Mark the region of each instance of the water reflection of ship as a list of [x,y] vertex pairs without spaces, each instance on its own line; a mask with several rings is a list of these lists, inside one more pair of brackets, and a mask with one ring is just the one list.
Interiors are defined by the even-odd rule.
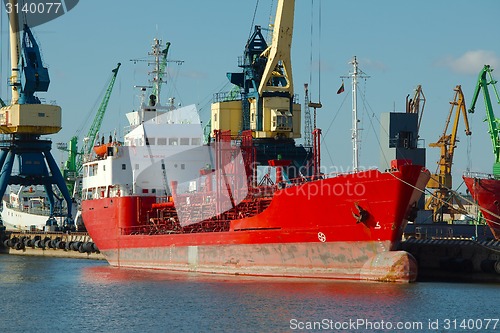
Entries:
[[404,294],[405,285],[395,284],[377,284],[375,290],[373,284],[360,284],[356,282],[342,281],[331,281],[327,283],[317,283],[317,279],[292,278],[277,280],[271,277],[239,276],[169,271],[136,269],[97,265],[86,267],[82,270],[81,281],[88,283],[103,284],[156,283],[168,284],[173,283],[179,284],[186,283],[193,287],[193,282],[201,288],[206,288],[222,294],[229,292],[233,289],[243,288],[247,290],[252,290],[252,294],[256,296],[260,295],[264,297],[270,294],[293,298],[298,302],[302,296],[309,298],[317,298],[353,299],[360,301],[366,300],[368,294],[371,304],[375,299],[385,305],[391,300],[401,301],[399,297]]

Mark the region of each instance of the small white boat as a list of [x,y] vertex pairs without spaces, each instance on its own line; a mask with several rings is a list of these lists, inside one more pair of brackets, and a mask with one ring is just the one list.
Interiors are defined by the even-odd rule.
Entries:
[[[50,203],[43,186],[38,186],[34,185],[30,186],[11,187],[9,195],[4,197],[2,201],[2,208],[1,217],[6,230],[15,231],[42,231],[40,230],[53,231],[58,227],[64,225],[64,221],[67,216],[67,210],[66,203],[63,198],[59,198],[56,194],[56,198],[54,205],[53,213],[50,212]],[[73,212],[77,211],[77,207],[73,207]]]

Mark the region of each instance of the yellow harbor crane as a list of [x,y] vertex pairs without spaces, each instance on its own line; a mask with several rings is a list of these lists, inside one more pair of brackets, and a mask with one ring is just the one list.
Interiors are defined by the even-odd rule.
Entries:
[[230,81],[239,88],[240,92],[236,97],[233,90],[230,94],[219,94],[212,105],[211,114],[211,122],[212,130],[231,129],[231,135],[236,136],[243,131],[252,129],[253,137],[257,139],[283,141],[301,137],[301,107],[294,94],[294,88],[292,75],[291,50],[294,16],[295,0],[280,0],[277,4],[275,22],[273,26],[272,42],[268,46],[262,34],[260,26],[255,26],[255,30],[246,45],[244,55],[239,60],[239,65],[244,72],[226,74]]
[[[426,187],[435,190],[432,195],[426,201],[425,210],[433,210],[434,221],[442,221],[445,213],[450,214],[453,220],[455,214],[462,214],[466,213],[464,208],[456,193],[452,188],[452,173],[451,175],[453,161],[454,151],[456,147],[458,126],[461,113],[465,124],[465,135],[471,135],[468,121],[464,96],[460,84],[454,88],[455,94],[454,100],[450,102],[451,106],[445,125],[443,133],[437,142],[429,144],[430,147],[436,147],[441,149],[440,158],[438,162],[439,173],[433,174]],[[451,118],[454,113],[454,119],[450,134],[447,133]],[[455,203],[459,207],[454,207]]]

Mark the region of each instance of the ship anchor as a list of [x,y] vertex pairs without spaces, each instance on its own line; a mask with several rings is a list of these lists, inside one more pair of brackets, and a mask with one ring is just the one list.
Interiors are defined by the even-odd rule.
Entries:
[[368,219],[369,215],[368,211],[364,209],[356,202],[354,204],[357,211],[357,213],[351,210],[353,216],[356,220],[357,221],[356,223],[364,222]]

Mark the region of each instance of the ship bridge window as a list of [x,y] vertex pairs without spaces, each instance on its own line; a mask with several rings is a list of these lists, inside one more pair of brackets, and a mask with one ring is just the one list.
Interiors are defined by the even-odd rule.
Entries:
[[97,175],[98,167],[98,165],[97,164],[93,164],[89,166],[89,176],[92,176]]
[[167,143],[167,139],[165,138],[158,138],[157,143],[159,145],[166,145]]
[[191,140],[191,144],[197,146],[201,145],[201,139],[199,138],[192,138]]
[[92,200],[94,197],[94,193],[96,189],[94,188],[90,188],[86,190],[85,189],[83,195],[84,199],[88,200]]
[[188,138],[180,138],[180,145],[189,145],[189,143],[190,139]]
[[156,139],[154,138],[146,138],[146,145],[155,145]]
[[178,138],[169,138],[169,145],[178,145]]

